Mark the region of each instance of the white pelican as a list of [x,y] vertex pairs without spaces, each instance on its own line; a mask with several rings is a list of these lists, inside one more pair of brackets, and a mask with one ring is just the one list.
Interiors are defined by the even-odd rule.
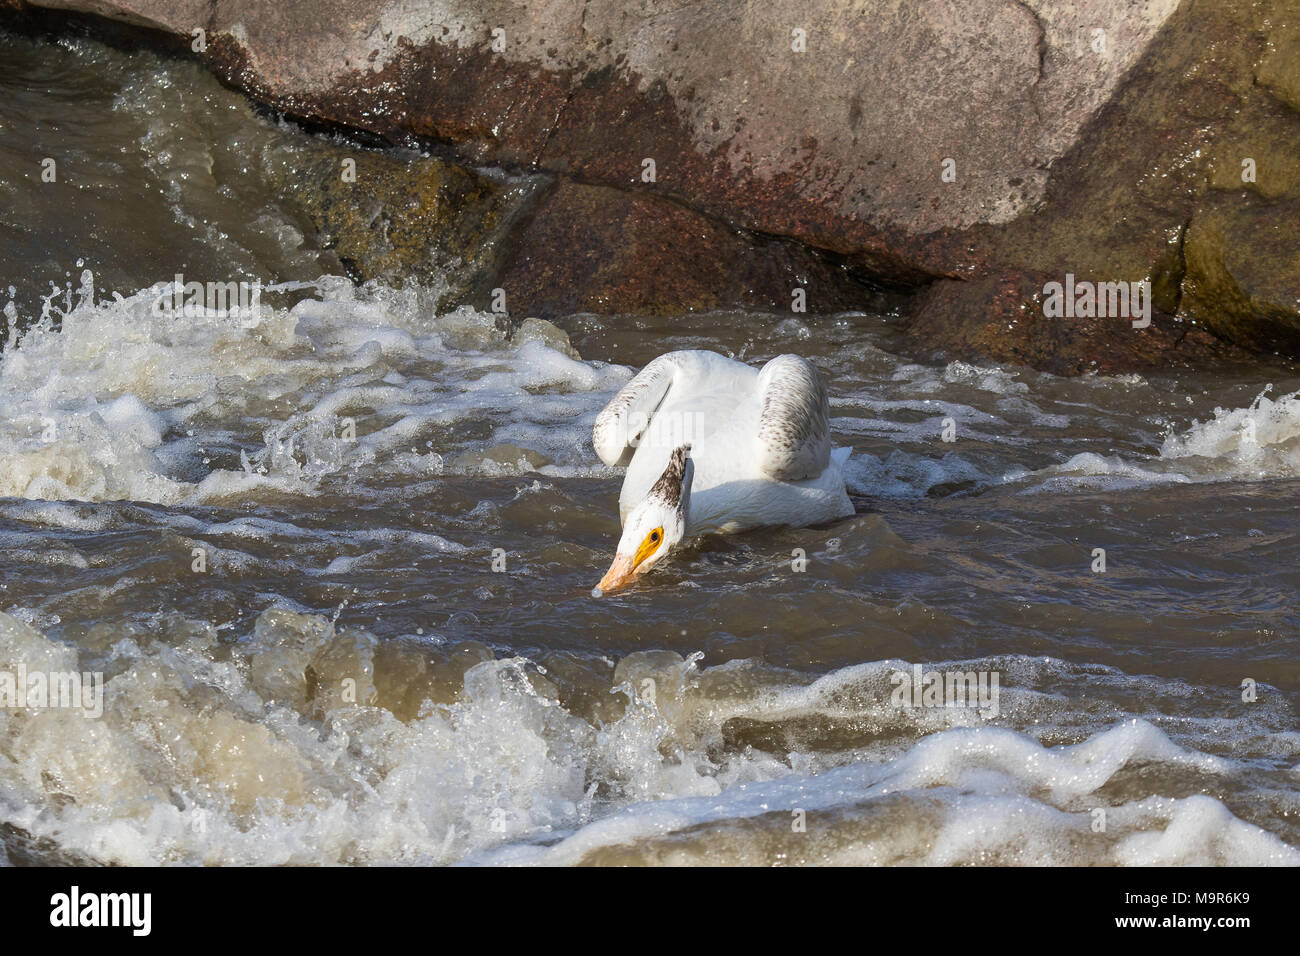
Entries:
[[594,450],[607,465],[627,465],[619,503],[623,530],[612,566],[593,592],[595,596],[622,588],[655,566],[683,539],[711,532],[731,533],[764,526],[806,526],[853,515],[841,469],[852,449],[831,449],[828,430],[829,406],[825,384],[813,363],[793,354],[777,356],[759,370],[709,351],[690,350],[670,352],[653,360],[625,385],[598,416],[593,431]]

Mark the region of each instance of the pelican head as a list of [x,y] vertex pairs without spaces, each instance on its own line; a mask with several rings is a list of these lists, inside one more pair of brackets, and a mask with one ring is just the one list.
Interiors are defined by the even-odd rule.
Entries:
[[690,444],[677,447],[671,454],[667,467],[643,500],[628,514],[612,565],[593,592],[594,597],[626,587],[661,561],[684,537],[694,465],[689,457]]

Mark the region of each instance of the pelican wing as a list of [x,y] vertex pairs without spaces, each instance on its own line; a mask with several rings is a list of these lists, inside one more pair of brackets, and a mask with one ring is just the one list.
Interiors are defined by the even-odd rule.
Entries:
[[663,399],[672,383],[677,370],[676,353],[667,353],[652,360],[619,391],[598,416],[593,429],[593,445],[600,459],[606,464],[612,466],[628,464],[635,450],[637,440],[648,427],[651,418]]
[[796,481],[821,475],[829,463],[831,448],[829,433],[829,400],[824,382],[817,368],[804,358],[791,354],[775,357],[764,366],[758,376],[759,420],[757,434],[759,467],[765,473],[780,480]]

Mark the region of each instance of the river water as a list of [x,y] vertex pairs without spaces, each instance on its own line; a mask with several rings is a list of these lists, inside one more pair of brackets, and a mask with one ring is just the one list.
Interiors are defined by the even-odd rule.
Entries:
[[[10,330],[0,367],[0,671],[103,673],[102,715],[39,705],[0,708],[0,841],[10,863],[846,863],[1247,864],[1300,862],[1300,618],[1294,602],[1300,579],[1300,371],[1276,362],[1233,371],[1064,379],[1023,370],[912,363],[898,352],[890,317],[720,314],[659,319],[576,316],[503,334],[493,316],[467,308],[437,315],[438,277],[356,286],[282,205],[268,175],[332,145],[258,113],[193,65],[94,44],[0,37],[0,298]],[[700,541],[622,595],[591,597],[616,543],[619,472],[601,465],[589,443],[594,416],[637,368],[664,350],[705,347],[755,363],[789,350],[814,358],[829,380],[836,442],[854,447],[848,470],[858,515],[826,528],[766,531]],[[162,316],[154,306],[175,273],[267,283],[259,322]],[[899,677],[919,672],[984,678],[984,702],[898,698]],[[41,159],[59,157],[59,184],[41,183]]]

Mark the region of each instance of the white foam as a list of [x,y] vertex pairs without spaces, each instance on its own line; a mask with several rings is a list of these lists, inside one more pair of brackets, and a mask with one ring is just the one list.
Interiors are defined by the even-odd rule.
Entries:
[[[601,398],[628,379],[627,369],[574,359],[563,333],[536,319],[512,342],[497,329],[495,317],[463,308],[444,316],[429,315],[426,296],[416,287],[398,291],[373,282],[361,287],[328,275],[315,282],[266,287],[261,320],[252,328],[215,316],[180,319],[154,313],[153,305],[170,284],[95,303],[86,292],[56,326],[50,317],[35,324],[0,359],[0,495],[37,499],[102,501],[128,499],[166,504],[198,503],[262,493],[312,493],[322,479],[338,474],[440,474],[448,471],[446,452],[459,451],[463,471],[483,468],[470,452],[479,442],[436,443],[427,436],[462,422],[486,423],[498,436],[492,444],[519,444],[536,450],[550,466],[594,468],[585,438]],[[268,304],[273,293],[314,287],[321,296],[284,309]],[[242,447],[243,467],[214,467],[209,446],[228,447],[232,441]],[[523,474],[537,465],[524,458],[490,464],[498,474]]]
[[[635,805],[585,827],[559,843],[544,847],[509,847],[479,856],[478,862],[560,865],[577,863],[607,847],[648,841],[713,823],[803,812],[814,819],[847,807],[866,808],[900,798],[936,803],[940,810],[925,820],[926,843],[907,846],[884,834],[880,844],[841,848],[835,863],[916,863],[946,865],[992,860],[1056,865],[1079,864],[1077,842],[1091,833],[1094,814],[1071,809],[1068,804],[1094,795],[1125,767],[1180,762],[1211,771],[1223,769],[1220,761],[1180,749],[1151,724],[1132,720],[1071,747],[1046,748],[1021,734],[997,728],[954,729],[926,737],[898,758],[881,764],[857,762],[814,776],[790,774],[771,781],[737,785],[717,798],[690,798]],[[1180,800],[1153,798],[1111,806],[1104,797],[1094,802],[1106,807],[1110,835],[1103,854],[1087,862],[1134,865],[1211,864],[1229,865],[1300,864],[1300,852],[1265,831],[1237,819],[1216,799],[1199,796]]]
[[1052,492],[1101,489],[1118,490],[1164,484],[1227,481],[1259,481],[1300,476],[1300,393],[1292,393],[1271,401],[1264,390],[1248,407],[1235,409],[1216,408],[1212,420],[1196,421],[1180,432],[1166,435],[1157,454],[1136,460],[1117,455],[1104,456],[1093,452],[1078,453],[1063,463],[1032,471],[1018,467],[1004,474],[1003,482],[1024,483],[1030,492]]
[[1213,419],[1196,423],[1181,434],[1168,436],[1160,449],[1160,458],[1185,469],[1188,474],[1206,480],[1236,479],[1257,480],[1300,475],[1300,392],[1285,395],[1275,400],[1268,399],[1266,390],[1247,408],[1231,409],[1216,408]]
[[[130,864],[171,863],[319,864],[358,862],[572,863],[634,845],[688,845],[720,826],[728,839],[707,849],[713,862],[747,862],[783,840],[828,862],[885,862],[1298,863],[1300,852],[1209,798],[1153,793],[1146,780],[1173,781],[1184,790],[1255,769],[1177,742],[1145,719],[1122,718],[1070,745],[1053,746],[949,708],[899,709],[889,703],[889,676],[907,662],[884,661],[847,668],[800,687],[743,661],[704,671],[673,653],[648,651],[620,661],[611,690],[633,698],[622,717],[597,725],[565,710],[536,669],[522,658],[486,661],[467,670],[458,699],[403,722],[375,701],[375,639],[362,631],[338,632],[327,618],[275,609],[262,613],[251,632],[220,654],[214,630],[174,621],[169,643],[123,629],[95,665],[108,672],[102,720],[63,710],[0,710],[0,817],[71,858]],[[870,728],[861,747],[813,755],[721,746],[725,726],[737,718],[798,727],[800,716]],[[0,613],[0,666],[71,670],[92,663],[12,616]],[[1060,735],[1080,709],[1033,689],[1004,688],[1004,711],[1051,713]],[[956,662],[964,668],[1006,666],[1008,678],[1078,686],[1081,674],[1058,662],[1015,662]],[[817,828],[817,820],[884,822],[845,842],[842,826]],[[1093,667],[1087,679],[1149,685],[1151,681]],[[653,704],[631,692],[649,676],[660,689]],[[1107,807],[1107,832],[1092,832],[1092,807]],[[788,821],[797,810],[815,825],[794,835]],[[344,675],[354,682],[355,703],[335,689]],[[1122,777],[1121,791],[1141,795],[1117,801],[1105,792]],[[1264,733],[1269,718],[1250,717],[1251,733]]]

